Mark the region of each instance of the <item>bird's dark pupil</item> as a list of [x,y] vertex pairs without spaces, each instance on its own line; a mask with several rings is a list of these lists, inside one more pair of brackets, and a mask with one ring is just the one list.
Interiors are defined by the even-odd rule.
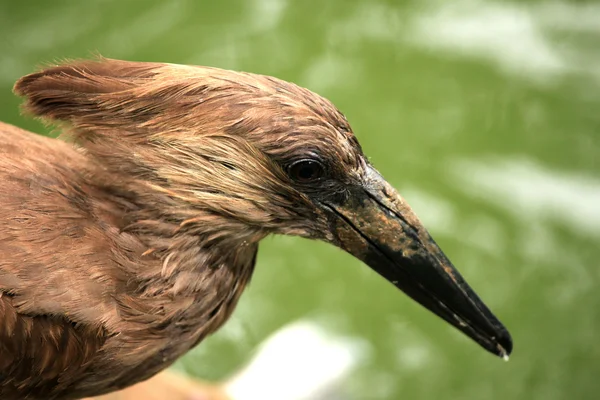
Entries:
[[306,165],[301,166],[299,171],[298,174],[299,178],[302,179],[307,180],[312,178],[315,174],[316,170],[314,164],[310,162],[306,163],[304,164]]
[[323,170],[321,165],[319,162],[308,160],[305,160],[294,163],[290,170],[290,174],[292,178],[301,181],[305,182],[312,181],[321,177]]

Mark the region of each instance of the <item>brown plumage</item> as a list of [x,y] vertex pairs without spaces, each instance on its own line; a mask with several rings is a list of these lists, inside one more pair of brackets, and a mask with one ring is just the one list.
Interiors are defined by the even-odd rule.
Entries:
[[258,241],[270,234],[288,234],[324,240],[339,246],[361,258],[399,288],[500,356],[510,352],[510,339],[507,332],[467,286],[403,200],[367,162],[344,116],[328,101],[307,90],[275,78],[210,68],[101,59],[54,66],[20,79],[15,86],[15,93],[26,98],[25,110],[60,126],[67,141],[42,137],[5,124],[0,124],[0,255],[0,399],[73,399],[110,392],[139,382],[162,370],[226,322],[250,278],[255,264]]

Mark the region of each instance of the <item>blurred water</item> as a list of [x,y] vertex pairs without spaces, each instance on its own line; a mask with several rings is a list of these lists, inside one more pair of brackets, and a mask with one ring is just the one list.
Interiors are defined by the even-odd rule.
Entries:
[[336,333],[363,338],[373,349],[345,388],[352,399],[595,399],[600,389],[600,299],[599,284],[600,188],[600,5],[591,2],[505,1],[302,1],[280,0],[220,1],[87,1],[21,2],[0,0],[0,118],[42,133],[45,127],[17,115],[19,100],[10,93],[12,82],[44,61],[87,56],[95,50],[108,57],[209,65],[274,75],[306,86],[331,99],[346,114],[371,160],[411,203],[450,258],[512,332],[516,351],[508,364],[497,360],[412,302],[357,261],[330,246],[294,238],[268,238],[261,247],[256,274],[236,313],[226,327],[190,353],[176,368],[206,379],[220,379],[235,371],[270,332],[296,318],[311,317]]

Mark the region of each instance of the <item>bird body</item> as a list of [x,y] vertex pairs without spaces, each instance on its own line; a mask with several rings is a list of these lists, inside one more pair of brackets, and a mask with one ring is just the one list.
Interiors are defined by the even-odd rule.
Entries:
[[65,141],[43,137],[3,123],[0,130],[0,296],[0,399],[73,399],[100,395],[132,385],[161,371],[227,321],[251,277],[260,240],[270,234],[288,234],[327,241],[361,258],[394,284],[497,355],[510,353],[510,336],[464,282],[406,204],[368,163],[344,116],[331,103],[312,92],[276,78],[209,68],[100,59],[54,66],[20,79],[14,91],[26,99],[24,110],[60,126]]
[[[2,227],[0,231],[0,281],[3,288],[11,288],[0,296],[0,314],[5,322],[0,327],[0,376],[4,381],[0,389],[1,398],[17,398],[20,388],[30,382],[35,388],[32,395],[68,389],[77,398],[79,392],[69,380],[76,377],[85,392],[96,386],[116,389],[152,375],[171,363],[226,320],[249,279],[253,268],[256,245],[241,246],[218,268],[190,259],[189,263],[179,263],[176,272],[163,260],[147,253],[148,247],[138,235],[123,231],[123,213],[135,210],[136,206],[113,185],[117,177],[103,171],[67,143],[36,135],[5,124],[0,124],[0,178],[4,184],[0,196]],[[115,379],[115,358],[122,377]],[[177,230],[179,224],[163,228]],[[100,378],[107,375],[109,386]]]

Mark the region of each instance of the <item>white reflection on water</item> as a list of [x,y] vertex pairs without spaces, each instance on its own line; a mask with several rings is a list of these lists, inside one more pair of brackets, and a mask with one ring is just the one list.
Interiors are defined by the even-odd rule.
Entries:
[[600,236],[600,179],[580,174],[555,171],[529,160],[497,160],[492,162],[458,161],[452,169],[460,187],[473,196],[482,198],[503,208],[522,220],[558,222],[576,234],[586,233],[595,236]]
[[251,31],[252,33],[256,33],[275,29],[279,24],[283,16],[288,5],[288,0],[253,0],[249,2],[251,5],[251,10],[248,16],[248,24],[244,28]]
[[459,161],[450,169],[457,187],[473,197],[486,200],[513,216],[518,228],[509,235],[508,230],[504,232],[505,241],[510,241],[512,248],[523,259],[523,267],[513,271],[513,283],[535,280],[540,274],[557,279],[555,284],[542,286],[546,303],[569,308],[583,294],[595,288],[598,277],[595,263],[576,241],[567,239],[553,225],[558,225],[567,229],[574,238],[590,239],[600,237],[600,179],[584,175],[551,170],[530,160],[498,160],[490,162],[470,161]]
[[542,4],[527,4],[473,0],[466,0],[457,2],[434,2],[418,14],[409,37],[413,43],[440,51],[446,51],[468,57],[490,61],[498,65],[503,72],[525,77],[529,80],[539,83],[547,83],[564,74],[578,73],[599,79],[600,57],[588,48],[571,42],[567,47],[557,39],[558,34],[584,32],[589,35],[600,35],[600,6],[562,3],[557,2]]
[[342,45],[346,49],[354,47],[359,48],[358,43],[363,40],[367,40],[376,42],[395,41],[401,36],[405,29],[402,18],[401,8],[375,2],[365,2],[357,5],[354,12],[344,19],[340,18],[332,23],[329,31],[327,40],[330,45],[334,46],[338,46]]
[[[347,17],[332,21],[325,40],[329,49],[344,48],[346,53],[360,53],[363,43],[394,43],[402,46],[406,44],[432,50],[436,53],[482,60],[496,65],[501,72],[524,78],[533,83],[544,84],[552,83],[565,76],[579,76],[600,82],[600,55],[597,44],[600,39],[600,4],[573,4],[565,2],[538,2],[526,4],[515,2],[472,0],[447,1],[430,0],[403,7],[373,2],[360,4]],[[576,35],[585,35],[585,40],[573,40],[582,37]],[[352,62],[360,65],[360,57]]]
[[544,36],[535,16],[525,7],[517,4],[474,1],[462,1],[446,3],[432,12],[423,14],[415,24],[415,39],[434,48],[441,50],[450,50],[464,55],[477,57],[496,62],[506,71],[549,78],[565,69],[564,61]]
[[237,400],[321,400],[330,399],[357,364],[366,357],[370,349],[366,342],[357,339],[337,336],[328,331],[322,326],[312,321],[302,320],[285,326],[266,339],[259,347],[251,362],[226,383],[225,388],[231,398]]
[[361,73],[361,67],[360,63],[349,62],[345,57],[337,56],[334,52],[328,51],[317,58],[309,65],[302,78],[302,84],[316,91],[325,91],[337,86],[343,86],[349,81],[360,79]]

